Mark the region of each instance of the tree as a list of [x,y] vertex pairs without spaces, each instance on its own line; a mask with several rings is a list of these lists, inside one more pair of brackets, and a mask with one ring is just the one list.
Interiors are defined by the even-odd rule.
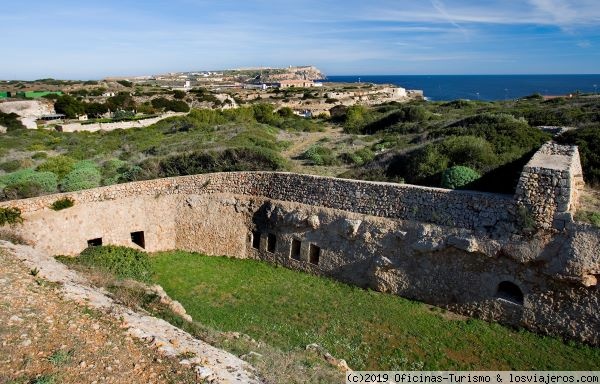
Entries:
[[99,117],[103,115],[108,112],[108,108],[106,104],[96,103],[90,103],[85,105],[85,111],[88,116]]
[[179,90],[174,90],[173,92],[173,96],[176,100],[177,99],[181,100],[185,98],[187,94],[186,93],[186,92]]
[[121,92],[113,97],[111,97],[107,100],[106,104],[110,110],[115,111],[120,109],[125,110],[133,110],[137,107],[135,101],[129,93]]
[[61,95],[56,101],[54,107],[57,113],[61,113],[65,115],[69,118],[74,118],[85,113],[85,109],[84,104],[73,97],[69,95]]

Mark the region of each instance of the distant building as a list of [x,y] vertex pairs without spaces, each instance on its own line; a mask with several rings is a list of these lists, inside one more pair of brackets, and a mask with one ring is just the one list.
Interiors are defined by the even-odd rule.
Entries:
[[282,80],[277,83],[279,88],[281,89],[292,88],[290,87],[307,88],[314,87],[315,83],[311,80]]
[[117,94],[114,92],[105,92],[101,95],[104,97],[113,97]]

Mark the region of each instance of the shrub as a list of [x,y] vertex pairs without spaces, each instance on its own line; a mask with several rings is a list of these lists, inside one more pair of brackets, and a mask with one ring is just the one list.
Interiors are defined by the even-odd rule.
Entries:
[[[11,195],[12,198],[27,197],[31,197],[41,193],[48,193],[55,192],[57,188],[58,179],[55,173],[49,172],[37,172],[32,169],[24,169],[0,177],[0,182],[13,191],[18,191],[16,196]],[[25,191],[38,190],[37,193]]]
[[135,249],[122,246],[117,246],[107,245],[109,246],[88,247],[79,255],[78,262],[84,265],[102,270],[111,273],[120,278],[130,278],[142,281],[149,281],[152,273],[149,259],[146,253]]
[[468,166],[479,170],[483,170],[496,163],[497,159],[491,144],[482,137],[470,136],[455,136],[445,139],[441,144],[440,151],[448,157],[451,164],[459,164]]
[[45,152],[36,152],[36,153],[32,155],[32,159],[38,160],[39,159],[46,159],[48,156],[49,155]]
[[443,171],[441,184],[442,188],[457,189],[461,188],[478,179],[480,176],[476,171],[468,167],[462,166],[454,166]]
[[125,80],[118,80],[117,83],[126,87],[132,87],[133,85],[133,83],[129,81]]
[[63,95],[58,97],[56,101],[54,106],[56,113],[60,113],[65,115],[69,118],[74,118],[85,113],[85,108],[84,104],[73,97],[69,95]]
[[70,172],[72,171],[76,162],[73,158],[63,155],[58,156],[54,157],[48,159],[37,167],[37,170],[40,171],[52,172],[58,176],[59,180],[66,176]]
[[360,166],[374,159],[375,155],[373,151],[368,148],[362,148],[353,153],[350,153],[343,155],[345,161],[350,162],[356,165]]
[[7,131],[13,131],[21,129],[26,129],[26,128],[21,122],[19,119],[19,115],[15,113],[11,113],[7,114],[2,112],[0,112],[0,126],[3,126],[7,128]]
[[74,200],[68,197],[67,197],[57,200],[51,205],[51,209],[57,211],[69,208],[73,206],[74,206]]
[[366,107],[359,105],[354,105],[347,109],[344,121],[344,129],[346,133],[359,133],[367,120],[368,110]]
[[578,146],[582,164],[584,177],[586,182],[595,186],[600,185],[600,129],[597,127],[587,127],[569,131],[558,137],[557,141],[562,144],[569,144]]
[[11,160],[0,164],[0,169],[1,169],[6,172],[13,172],[19,170],[21,167],[21,161],[19,160]]
[[61,190],[67,192],[93,188],[100,186],[101,182],[101,173],[96,167],[81,167],[75,169],[65,176],[61,183]]
[[110,185],[118,183],[122,175],[127,169],[127,162],[119,159],[109,159],[102,164],[102,185]]
[[3,208],[5,207],[0,207],[0,226],[3,226],[7,224],[11,224],[22,223],[23,220],[21,216],[21,211],[19,208],[11,207]]
[[302,158],[310,161],[312,164],[320,166],[327,165],[333,165],[336,159],[333,155],[331,150],[318,145],[312,145],[307,151],[302,154]]

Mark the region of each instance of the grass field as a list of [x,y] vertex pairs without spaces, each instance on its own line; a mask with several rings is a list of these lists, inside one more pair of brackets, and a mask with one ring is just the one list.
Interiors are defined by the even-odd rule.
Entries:
[[293,271],[256,261],[204,256],[197,254],[176,251],[155,254],[151,259],[155,281],[164,287],[170,296],[182,303],[195,320],[222,331],[239,331],[286,351],[304,349],[307,344],[316,343],[326,348],[336,357],[346,359],[352,369],[394,370],[407,369],[448,370],[591,370],[600,367],[600,349],[559,340],[472,319],[465,319],[438,309],[390,295],[364,290],[327,279]]

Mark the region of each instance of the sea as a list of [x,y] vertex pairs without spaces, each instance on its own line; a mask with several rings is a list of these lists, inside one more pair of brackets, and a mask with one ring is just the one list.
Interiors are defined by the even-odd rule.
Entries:
[[408,89],[423,90],[426,100],[437,101],[461,99],[490,101],[516,99],[536,93],[554,96],[571,94],[578,91],[582,93],[600,93],[600,74],[590,74],[588,75],[383,75],[327,76],[326,82],[345,82],[350,83],[359,82],[381,84],[393,84]]

